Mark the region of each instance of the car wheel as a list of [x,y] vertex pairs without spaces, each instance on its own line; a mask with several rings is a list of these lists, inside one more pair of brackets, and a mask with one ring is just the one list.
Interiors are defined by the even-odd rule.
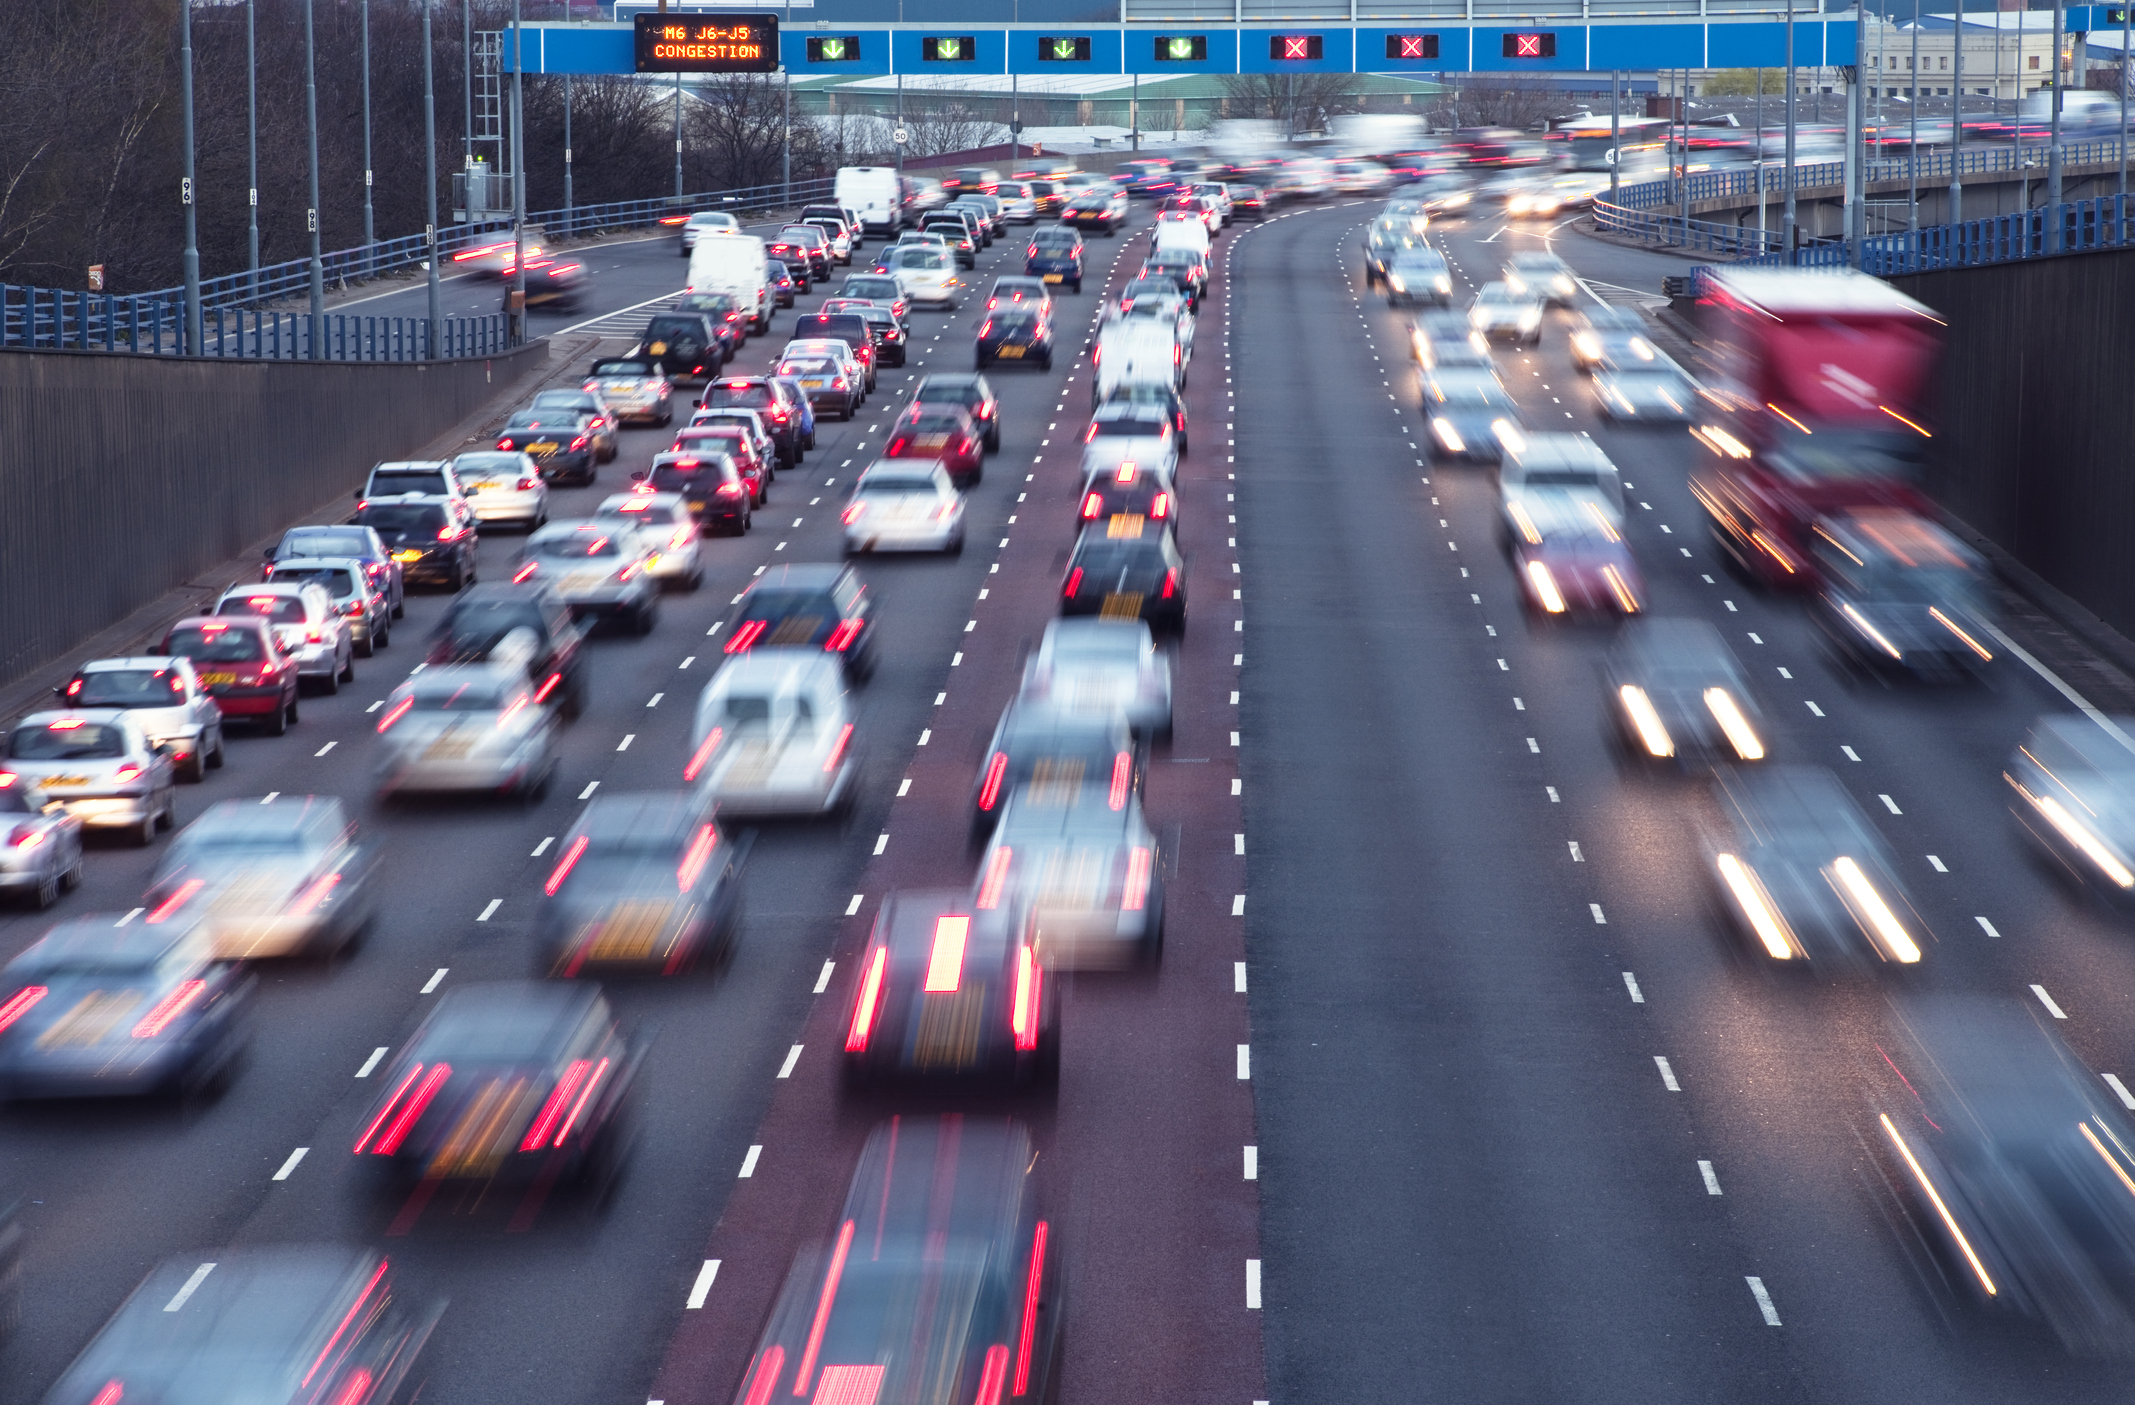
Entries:
[[374,656],[377,644],[374,633],[367,631],[360,644],[352,643],[352,654],[368,658]]
[[178,771],[179,778],[187,783],[198,784],[204,782],[206,766],[204,753],[197,748]]
[[130,831],[130,835],[137,847],[147,847],[153,844],[159,828],[159,814],[152,810],[143,819],[138,827]]
[[263,718],[260,725],[265,734],[271,736],[280,736],[286,734],[291,706],[285,701],[284,705],[276,709],[271,717]]
[[974,369],[982,371],[988,367],[989,363],[987,359],[982,355],[974,357]]
[[320,691],[324,694],[330,696],[337,694],[339,689],[340,675],[339,669],[335,666],[320,682]]
[[1048,372],[1052,369],[1052,360],[1049,355],[1038,362],[1041,371]]
[[40,879],[32,894],[31,901],[35,910],[42,911],[53,905],[60,897],[60,874],[47,871]]
[[390,610],[391,617],[395,619],[403,618],[405,610],[404,597],[395,601]]
[[354,664],[355,654],[352,646],[343,663],[340,675],[340,681],[350,683],[355,682],[355,673]]
[[300,699],[297,691],[293,689],[288,699],[287,716],[290,724],[296,724],[300,719]]
[[390,625],[383,620],[373,627],[372,636],[374,649],[384,649],[390,646]]
[[208,767],[219,769],[225,764],[226,759],[223,735],[219,726],[215,733],[214,747],[205,753]]
[[466,575],[463,565],[456,564],[448,581],[448,590],[455,593],[463,589],[466,584]]

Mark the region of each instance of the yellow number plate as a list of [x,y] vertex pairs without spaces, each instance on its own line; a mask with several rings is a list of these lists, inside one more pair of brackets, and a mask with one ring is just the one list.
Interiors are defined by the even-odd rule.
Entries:
[[653,342],[648,349],[650,353],[655,356],[663,355],[668,349],[666,342]]
[[201,675],[201,681],[204,686],[215,686],[235,684],[238,680],[238,675],[232,672],[208,672]]
[[88,783],[88,778],[83,776],[69,775],[47,777],[36,783],[45,788],[68,787],[82,786]]
[[1143,594],[1139,592],[1107,593],[1100,611],[1100,618],[1132,620],[1140,618]]
[[997,349],[997,356],[1004,359],[1021,359],[1025,354],[1025,348],[1017,345],[1003,345]]
[[1109,538],[1120,538],[1139,539],[1142,534],[1145,518],[1140,514],[1114,514],[1108,519],[1107,534]]
[[1054,273],[1043,274],[1043,282],[1050,284],[1060,283],[1064,282],[1064,274]]
[[529,445],[526,450],[530,455],[538,457],[546,456],[554,453],[559,449],[559,443],[552,441],[543,441]]
[[408,549],[394,552],[393,559],[405,563],[419,561],[422,556],[422,551],[414,549]]

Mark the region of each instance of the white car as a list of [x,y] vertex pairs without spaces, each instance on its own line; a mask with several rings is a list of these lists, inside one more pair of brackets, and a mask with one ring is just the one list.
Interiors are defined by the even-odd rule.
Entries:
[[328,591],[321,585],[283,581],[234,586],[221,595],[212,613],[218,616],[258,617],[270,621],[279,647],[297,660],[300,679],[309,678],[331,695],[342,682],[354,682],[354,646],[348,622],[334,607]]
[[78,887],[82,878],[82,822],[58,808],[48,810],[46,793],[18,777],[0,778],[0,893],[26,892],[37,909],[49,908],[63,890]]
[[687,500],[679,493],[642,491],[609,495],[598,505],[592,520],[618,531],[636,533],[649,553],[646,570],[655,580],[693,591],[702,583],[703,569],[700,557],[701,534]]
[[1037,201],[1029,192],[1028,185],[1018,182],[1004,182],[996,192],[1001,204],[1000,216],[1004,223],[1035,224],[1038,213]]
[[548,521],[548,489],[533,458],[523,452],[483,451],[459,454],[451,463],[479,524],[514,523],[532,532]]
[[400,684],[389,697],[377,727],[383,753],[376,770],[381,797],[420,792],[488,792],[532,802],[542,795],[556,766],[554,709],[539,705],[523,668],[498,664],[434,666]]
[[511,579],[516,583],[532,582],[548,587],[575,618],[608,618],[640,635],[649,634],[658,617],[658,587],[648,568],[651,549],[634,533],[617,531],[607,524],[590,520],[556,521],[532,534]]
[[1539,297],[1500,280],[1484,284],[1471,302],[1468,314],[1470,326],[1486,338],[1512,340],[1532,347],[1540,343],[1544,306]]
[[208,766],[221,767],[225,755],[220,709],[201,682],[190,659],[165,656],[140,656],[93,660],[82,665],[66,685],[57,690],[66,708],[122,709],[143,729],[151,745],[164,747],[183,780],[200,782]]
[[885,255],[889,272],[897,279],[904,296],[912,302],[954,311],[958,304],[958,290],[962,287],[954,257],[945,247],[929,244],[897,246]]
[[679,251],[682,257],[689,257],[698,239],[706,235],[737,234],[741,232],[740,223],[734,215],[723,212],[694,212],[680,227]]
[[1538,541],[1537,526],[1542,517],[1576,516],[1589,520],[1598,531],[1622,533],[1624,496],[1620,472],[1608,456],[1588,434],[1558,432],[1506,435],[1499,475],[1501,533],[1505,541]]
[[1213,199],[1220,224],[1226,226],[1232,221],[1234,214],[1234,204],[1226,184],[1221,182],[1194,182],[1188,189],[1191,195]]
[[1037,651],[1026,664],[1019,699],[1051,704],[1067,712],[1121,715],[1137,737],[1169,742],[1173,726],[1173,694],[1170,658],[1156,648],[1147,621],[1076,617],[1048,622]]
[[173,828],[175,816],[175,774],[167,750],[150,741],[144,728],[126,712],[115,708],[33,712],[21,720],[9,734],[0,771],[9,786],[31,785],[43,791],[47,808],[56,805],[88,827],[125,829],[143,846],[152,843],[159,828]]
[[596,390],[613,409],[618,421],[634,419],[664,427],[672,421],[672,385],[661,372],[656,362],[642,358],[603,358],[592,363],[590,378],[583,383],[585,390]]
[[1515,293],[1537,298],[1548,304],[1569,308],[1578,297],[1579,287],[1571,269],[1561,257],[1541,251],[1516,253],[1503,268],[1504,281]]
[[858,775],[854,712],[845,688],[842,660],[819,648],[755,648],[729,658],[700,695],[684,779],[700,789],[722,817],[808,817],[838,813],[851,803]]
[[861,474],[842,516],[845,554],[880,551],[930,551],[957,554],[963,549],[965,501],[938,460],[886,459],[877,461]]
[[1368,195],[1381,194],[1390,188],[1393,182],[1392,173],[1387,167],[1374,162],[1359,160],[1339,160],[1334,162],[1331,174],[1332,187],[1336,193],[1347,195]]

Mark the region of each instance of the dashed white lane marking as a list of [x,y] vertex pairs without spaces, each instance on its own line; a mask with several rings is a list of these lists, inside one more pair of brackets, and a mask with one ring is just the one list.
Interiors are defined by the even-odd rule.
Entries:
[[803,1050],[804,1046],[799,1043],[791,1046],[776,1077],[781,1080],[789,1079],[794,1068]]
[[1245,851],[1245,836],[1241,833],[1234,833],[1234,853],[1242,856]]
[[1249,1258],[1246,1262],[1246,1305],[1249,1310],[1259,1310],[1261,1306],[1261,1260]]
[[1234,966],[1234,993],[1247,993],[1248,986],[1247,966],[1244,961],[1235,961]]
[[1243,1179],[1250,1180],[1257,1180],[1257,1145],[1244,1145],[1243,1150]]
[[1642,991],[1633,973],[1629,971],[1624,971],[1622,977],[1632,1003],[1645,1003]]
[[530,857],[541,857],[555,842],[555,836],[545,837],[530,853]]
[[447,976],[449,968],[437,968],[432,976],[421,988],[419,993],[424,995],[433,994]]
[[1530,753],[1539,754],[1540,749],[1537,739],[1533,737],[1527,737],[1525,740]]
[[1945,873],[1949,871],[1944,863],[1937,855],[1929,854],[1926,858],[1931,867],[1938,873]]
[[141,907],[131,908],[114,926],[122,926],[127,925],[146,910]]
[[2125,1084],[2115,1074],[2107,1073],[2102,1075],[2103,1080],[2109,1085],[2127,1108],[2135,1110],[2135,1093],[2131,1093]]
[[1756,1302],[1766,1326],[1777,1327],[1782,1325],[1779,1315],[1767,1290],[1760,1277],[1746,1275],[1745,1280]]
[[648,699],[646,706],[648,708],[655,708],[664,698],[664,692],[657,692]]
[[813,993],[820,994],[826,990],[835,968],[835,960],[826,960],[819,975],[818,980],[813,988]]
[[1666,1090],[1673,1092],[1681,1092],[1680,1086],[1669,1061],[1665,1056],[1654,1056],[1654,1060]]
[[845,915],[849,917],[857,914],[862,904],[864,895],[859,893],[854,893],[848,905]]
[[931,736],[931,729],[923,729],[918,739],[917,745],[924,746],[929,743]]
[[487,922],[501,905],[501,898],[493,898],[484,908],[477,918],[477,922]]
[[911,779],[908,777],[901,780],[899,787],[896,793],[897,797],[901,798],[907,795],[911,786]]
[[579,795],[578,799],[582,801],[590,799],[601,783],[596,780],[589,783]]
[[874,855],[879,856],[885,852],[889,836],[885,831],[884,833],[879,834],[873,850]]
[[374,713],[381,709],[384,705],[384,700],[381,699],[368,706],[365,710],[366,713]]
[[1599,903],[1589,903],[1590,912],[1596,925],[1606,925],[1606,919],[1602,907]]
[[1839,748],[1847,758],[1852,761],[1857,762],[1861,759],[1852,747],[1843,745]]
[[2029,988],[2034,995],[2053,1017],[2058,1020],[2065,1020],[2067,1016],[2042,985],[2034,983]]
[[296,1147],[270,1179],[277,1181],[284,1181],[292,1174],[308,1153],[309,1147]]
[[1825,716],[1824,712],[1820,708],[1814,701],[1805,701],[1805,705],[1814,716],[1821,718]]
[[1698,1160],[1697,1165],[1709,1195],[1718,1196],[1723,1194],[1712,1162],[1708,1160]]
[[1890,795],[1886,793],[1879,793],[1878,797],[1892,815],[1899,815],[1903,813],[1901,809]]
[[684,658],[678,665],[678,669],[687,669],[694,663],[696,656],[692,655]]
[[1990,938],[1999,938],[2001,934],[1985,916],[1976,916],[1975,921]]
[[1231,794],[1235,796],[1242,794],[1242,780],[1234,777],[1231,783]]
[[716,1259],[709,1259],[704,1261],[686,1301],[686,1308],[692,1310],[702,1309],[718,1272],[721,1261]]
[[210,1261],[201,1264],[177,1291],[162,1310],[172,1313],[179,1311],[200,1286],[216,1266],[216,1262]]
[[357,1071],[354,1076],[358,1079],[363,1079],[368,1077],[385,1057],[389,1051],[389,1046],[379,1046],[374,1050]]
[[1578,841],[1567,841],[1572,861],[1577,862],[1583,862],[1583,855]]
[[317,751],[314,753],[315,757],[324,757],[333,750],[339,744],[335,741],[329,741]]
[[752,1178],[762,1150],[761,1144],[752,1144],[747,1151],[738,1174],[739,1179]]
[[1557,789],[1552,786],[1545,786],[1545,790],[1549,800],[1552,803],[1561,803]]
[[280,792],[278,790],[268,792],[259,802],[264,805],[271,803],[279,797]]
[[1241,1043],[1236,1046],[1236,1077],[1240,1080],[1250,1080],[1250,1044]]
[[1237,893],[1234,897],[1231,916],[1240,916],[1244,915],[1245,895]]

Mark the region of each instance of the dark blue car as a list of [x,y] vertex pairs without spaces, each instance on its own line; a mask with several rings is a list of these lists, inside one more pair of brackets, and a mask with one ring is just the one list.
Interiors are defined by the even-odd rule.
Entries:
[[1079,294],[1083,277],[1085,248],[1081,235],[1076,230],[1058,227],[1045,227],[1034,231],[1027,248],[1024,272],[1027,276],[1039,278],[1049,285],[1059,285]]

